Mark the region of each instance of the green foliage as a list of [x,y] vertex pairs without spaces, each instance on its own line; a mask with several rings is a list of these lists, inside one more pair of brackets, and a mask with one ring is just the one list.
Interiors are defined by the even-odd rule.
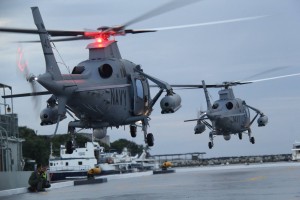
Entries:
[[[31,129],[26,127],[19,127],[20,138],[26,139],[25,140],[22,145],[23,157],[27,159],[34,160],[38,163],[40,163],[43,165],[48,165],[48,162],[50,154],[50,145],[52,141],[52,148],[54,156],[59,156],[60,150],[60,145],[64,145],[67,141],[71,140],[70,134],[61,134],[54,137],[37,135],[34,130]],[[111,147],[105,144],[101,143],[99,144],[105,148],[105,150],[114,149],[119,153],[121,153],[124,147],[127,147],[132,156],[136,155],[136,154],[140,155],[143,150],[143,145],[139,145],[131,141],[124,139],[120,139],[112,143],[111,142]],[[76,134],[76,147],[84,147],[87,142],[92,140],[85,136],[79,135],[81,134]],[[26,164],[24,170],[31,170],[30,168],[26,168]]]
[[26,127],[25,125],[24,127],[20,127],[18,128],[19,134],[21,138],[30,138],[35,137],[37,136],[35,132],[33,132],[35,131],[31,129]]
[[100,146],[104,147],[104,149],[105,151],[110,149],[110,148],[107,144],[100,142],[99,141]]
[[[48,160],[50,153],[50,140],[48,137],[44,136],[37,136],[34,130],[30,129],[26,127],[19,127],[19,131],[20,137],[25,139],[25,141],[22,145],[23,157],[27,159],[31,159],[36,161],[36,163],[40,163],[44,165],[48,165]],[[25,169],[23,170],[28,170],[25,164]]]
[[[69,134],[57,135],[55,137],[47,136],[41,136],[36,134],[32,129],[25,127],[19,127],[19,131],[20,137],[25,139],[25,142],[23,142],[23,157],[27,158],[28,159],[32,159],[36,161],[36,163],[40,163],[47,166],[48,162],[50,153],[50,145],[52,141],[53,156],[59,156],[60,150],[60,145],[64,145],[67,141],[71,139],[70,135]],[[79,135],[77,135],[76,139],[76,143],[78,147],[84,147],[85,143],[90,140],[86,137]]]
[[117,140],[112,143],[111,144],[111,149],[113,149],[117,151],[119,153],[121,153],[124,147],[126,147],[133,157],[134,156],[137,154],[140,155],[143,151],[143,145],[139,145],[131,141],[129,141],[125,139],[120,139],[118,140]]
[[[23,156],[25,159],[34,160],[37,162],[35,163],[40,163],[43,165],[48,165],[48,161],[50,153],[50,146],[51,138],[47,136],[38,136],[32,129],[25,127],[19,127],[19,131],[20,137],[25,139],[25,143],[24,141],[22,145]],[[26,164],[24,170],[30,170],[28,169],[27,168]]]

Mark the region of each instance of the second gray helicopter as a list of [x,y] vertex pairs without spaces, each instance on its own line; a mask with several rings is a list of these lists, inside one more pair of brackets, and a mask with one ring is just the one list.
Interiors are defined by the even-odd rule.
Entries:
[[[201,85],[194,84],[176,85],[170,85],[174,88],[183,88],[188,89],[203,88],[206,100],[207,106],[207,111],[200,111],[199,115],[197,119],[185,120],[185,122],[194,121],[198,121],[194,129],[194,134],[200,134],[204,132],[206,128],[210,129],[208,147],[211,149],[214,145],[213,141],[214,137],[219,135],[223,136],[225,140],[230,140],[232,135],[237,135],[241,141],[243,133],[247,133],[249,137],[249,141],[253,144],[255,143],[255,139],[252,135],[251,126],[257,118],[258,127],[266,126],[268,122],[268,118],[263,112],[258,109],[247,104],[246,101],[235,97],[232,87],[233,86],[248,84],[252,83],[284,78],[295,76],[299,76],[300,73],[291,74],[273,77],[248,81],[240,81],[224,82],[220,84],[214,84],[206,85],[203,79]],[[219,92],[219,99],[212,104],[210,100],[207,88],[222,88]],[[251,110],[255,112],[255,116],[251,119],[250,112]]]
[[[268,117],[262,112],[260,110],[249,105],[243,100],[235,97],[231,86],[236,85],[238,82],[224,82],[223,84],[215,85],[206,85],[204,81],[202,81],[202,86],[200,85],[204,90],[207,105],[207,109],[205,112],[201,112],[199,118],[190,120],[185,120],[185,122],[190,121],[198,121],[194,129],[195,134],[200,134],[204,132],[206,128],[210,129],[208,147],[211,149],[214,145],[213,138],[218,135],[222,135],[225,140],[230,140],[232,135],[238,135],[239,139],[242,139],[242,133],[246,132],[248,134],[250,142],[253,144],[255,143],[255,139],[251,133],[251,126],[256,119],[259,127],[265,126],[268,122]],[[224,88],[219,91],[219,99],[212,104],[211,103],[208,93],[207,88],[220,88]],[[256,114],[251,120],[250,110],[254,111]],[[208,119],[211,123],[207,122]],[[244,84],[243,82],[238,84]]]

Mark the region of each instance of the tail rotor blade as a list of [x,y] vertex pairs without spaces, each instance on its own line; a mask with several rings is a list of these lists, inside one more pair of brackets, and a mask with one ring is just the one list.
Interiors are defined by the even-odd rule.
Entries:
[[[28,62],[25,58],[25,56],[24,49],[20,46],[19,45],[17,52],[17,68],[18,70],[27,81],[30,85],[31,91],[32,94],[37,93],[39,90],[39,86],[36,82],[37,78],[32,74],[30,74]],[[37,96],[32,96],[32,99],[34,103],[34,108],[38,111],[40,110],[41,104],[41,97]]]

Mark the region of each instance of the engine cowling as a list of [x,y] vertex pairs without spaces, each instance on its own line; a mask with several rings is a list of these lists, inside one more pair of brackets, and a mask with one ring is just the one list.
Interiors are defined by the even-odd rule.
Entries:
[[257,121],[259,127],[264,126],[268,123],[268,117],[265,115],[263,115],[259,117]]
[[173,113],[177,111],[181,106],[181,97],[177,94],[173,94],[171,95],[165,96],[160,102],[161,109],[162,109],[161,113],[163,114],[168,113]]
[[[40,124],[41,126],[48,125],[56,124],[58,121],[58,106],[56,105],[57,106],[49,107],[48,107],[42,110],[40,114],[41,123]],[[60,118],[60,121],[66,118],[65,114],[64,116]]]
[[227,135],[223,135],[224,139],[227,141],[231,139],[231,135],[229,134]]
[[204,132],[206,128],[206,127],[202,122],[198,122],[196,126],[194,128],[195,134],[200,134]]
[[98,129],[93,129],[93,133],[94,137],[98,139],[102,139],[106,136],[107,132],[107,128],[96,128]]

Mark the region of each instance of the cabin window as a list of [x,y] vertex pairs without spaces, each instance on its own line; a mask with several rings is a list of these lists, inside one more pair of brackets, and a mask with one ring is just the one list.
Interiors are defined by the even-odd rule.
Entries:
[[218,103],[214,103],[212,107],[212,109],[217,109],[219,105]]
[[99,75],[103,78],[107,78],[111,77],[112,73],[113,73],[113,69],[112,69],[111,65],[107,64],[104,64],[98,68]]
[[226,108],[229,110],[231,110],[233,107],[233,103],[231,102],[227,102],[226,104]]
[[67,163],[66,161],[65,166],[68,166],[68,162]]
[[75,66],[72,71],[72,74],[82,74],[85,69],[85,67],[83,66]]
[[82,165],[82,161],[80,161],[79,160],[78,165]]
[[143,86],[141,80],[136,79],[138,80],[136,80],[136,84],[137,96],[142,99],[143,99],[144,94],[143,93]]
[[53,163],[50,163],[50,166],[53,166]]

